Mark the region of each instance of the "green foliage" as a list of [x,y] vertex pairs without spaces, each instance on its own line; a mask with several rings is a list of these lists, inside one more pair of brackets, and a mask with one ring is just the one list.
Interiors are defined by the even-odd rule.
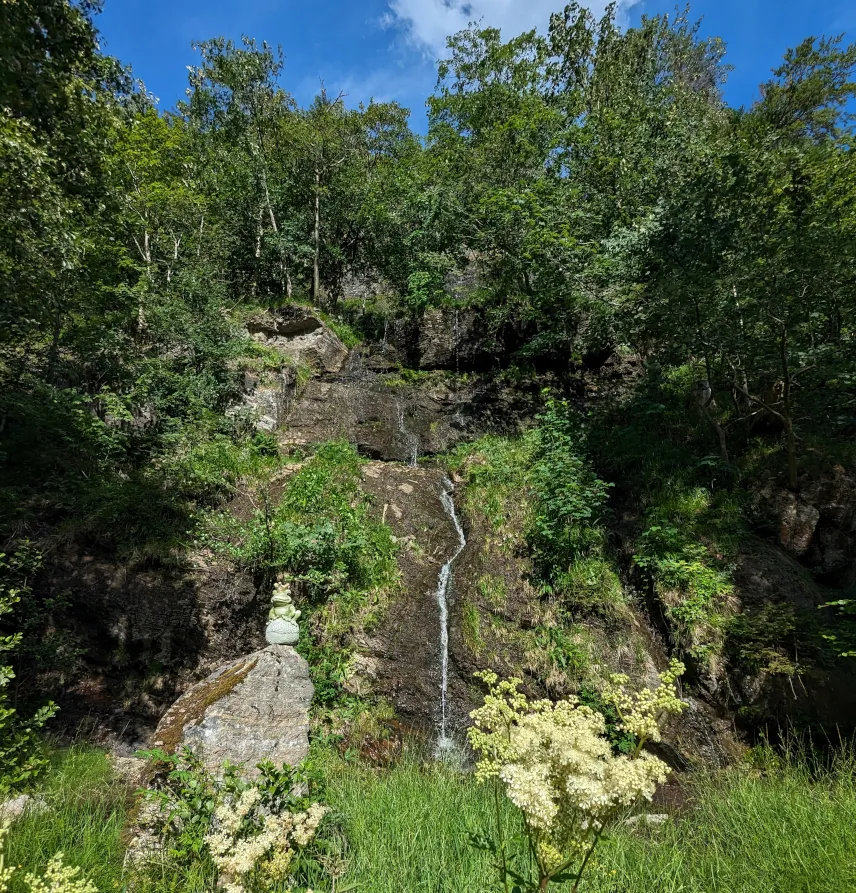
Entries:
[[727,493],[714,497],[707,488],[688,486],[678,480],[662,489],[645,515],[644,528],[638,539],[634,562],[654,585],[676,626],[679,646],[687,648],[698,657],[704,657],[712,646],[718,650],[722,645],[719,629],[732,586],[728,559],[732,554],[741,526],[740,507]]
[[369,500],[360,487],[361,460],[350,443],[332,442],[322,446],[280,485],[275,473],[280,459],[263,457],[245,484],[241,497],[249,506],[241,516],[226,511],[210,510],[205,515],[200,534],[201,543],[237,566],[251,571],[261,592],[268,593],[277,577],[302,583],[307,602],[301,605],[308,634],[302,637],[297,649],[308,659],[315,690],[315,704],[328,709],[348,699],[343,687],[348,678],[352,648],[349,641],[356,628],[369,628],[382,610],[384,593],[397,583],[396,546],[389,527],[371,517]]
[[[763,672],[792,676],[801,672],[803,668],[793,658],[798,653],[803,660],[811,658],[811,649],[800,649],[797,645],[798,637],[802,645],[808,638],[805,617],[798,618],[793,604],[765,604],[757,611],[741,613],[729,619],[727,626],[727,649],[732,651],[732,657],[738,668],[746,672],[756,673]],[[799,638],[797,632],[798,623],[800,627]]]
[[227,512],[209,512],[201,540],[217,553],[252,571],[271,584],[276,577],[283,574],[307,584],[311,601],[321,601],[332,594],[352,589],[368,589],[386,584],[394,574],[394,546],[388,527],[370,519],[368,499],[360,491],[360,459],[353,447],[344,442],[333,442],[323,446],[298,470],[288,478],[279,498],[275,498],[270,480],[262,481],[252,500],[256,506],[246,522]]
[[597,478],[580,454],[578,446],[579,438],[568,406],[549,397],[535,433],[533,462],[529,476],[535,499],[535,509],[532,525],[531,540],[539,561],[564,567],[602,543],[602,525],[609,485]]
[[229,884],[260,893],[288,880],[309,884],[323,872],[312,856],[310,843],[327,810],[313,801],[319,792],[319,775],[308,768],[287,766],[277,767],[268,761],[258,764],[256,777],[250,780],[242,769],[227,764],[219,774],[212,774],[188,748],[171,756],[160,750],[141,752],[155,771],[148,788],[139,791],[138,819],[148,830],[153,831],[166,851],[161,871],[165,876],[207,878],[211,884]]
[[[801,889],[838,893],[853,887],[852,830],[856,815],[852,752],[838,750],[822,761],[810,762],[795,750],[784,755],[764,751],[753,765],[737,766],[718,774],[696,773],[686,781],[690,804],[651,834],[621,827],[604,842],[587,882],[593,893],[614,893],[617,885],[627,893],[720,893],[723,889],[735,893],[789,893]],[[323,798],[331,805],[347,839],[347,845],[333,837],[322,840],[324,857],[346,867],[335,889],[361,889],[373,893],[408,891],[488,893],[495,889],[495,871],[488,854],[469,846],[470,834],[487,833],[496,813],[491,790],[441,764],[424,764],[409,756],[383,773],[317,750],[313,759],[323,779]],[[203,892],[208,878],[159,868],[141,875],[123,868],[122,830],[127,817],[127,792],[113,775],[103,752],[78,747],[51,755],[53,768],[40,792],[50,803],[49,811],[28,815],[11,827],[7,845],[8,863],[39,874],[58,849],[63,851],[69,864],[80,866],[101,892],[128,884],[147,893]],[[515,814],[503,803],[501,814],[511,846],[510,857],[523,868],[527,860]],[[321,873],[312,881],[316,890],[328,890],[329,876]],[[424,834],[425,821],[431,821],[431,835]],[[24,887],[13,886],[13,893],[23,893]]]
[[[16,674],[11,665],[0,666],[0,794],[31,787],[48,766],[48,760],[44,754],[39,732],[45,724],[56,712],[56,705],[49,702],[29,713],[18,709],[16,696],[10,694],[9,687]],[[14,613],[18,604],[31,599],[30,581],[40,565],[41,555],[24,542],[10,557],[0,552],[0,617]],[[0,652],[11,653],[13,659],[22,642],[22,633],[14,632],[0,637]],[[2,625],[7,628],[16,626],[5,619]]]

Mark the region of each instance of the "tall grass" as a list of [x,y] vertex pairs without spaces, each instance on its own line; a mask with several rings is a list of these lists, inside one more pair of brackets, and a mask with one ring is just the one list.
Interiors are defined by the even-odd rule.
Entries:
[[58,850],[65,854],[67,863],[80,867],[102,893],[108,893],[116,888],[121,880],[123,859],[122,832],[126,816],[127,790],[114,776],[104,752],[82,745],[54,753],[52,769],[37,796],[44,801],[45,811],[27,813],[12,825],[6,847],[6,865],[21,866],[23,870],[17,873],[10,886],[11,893],[26,890],[20,879],[26,871],[39,873]]
[[[849,893],[856,890],[856,755],[845,748],[819,769],[804,754],[768,760],[764,769],[738,768],[714,775],[698,775],[688,783],[689,804],[660,827],[620,828],[604,843],[582,889],[586,893]],[[469,833],[491,833],[495,814],[491,788],[475,784],[471,776],[439,764],[405,760],[389,770],[373,770],[328,755],[320,761],[327,780],[327,798],[346,837],[345,854],[346,871],[334,888],[341,893],[496,893],[498,887],[489,855],[469,844]],[[148,893],[175,893],[208,889],[204,877],[168,870],[131,878],[123,871],[122,828],[126,814],[126,791],[112,776],[103,753],[78,747],[60,755],[43,793],[50,810],[14,823],[8,842],[8,863],[39,872],[57,850],[63,850],[69,863],[80,866],[103,893],[131,888]],[[504,805],[500,816],[510,834],[519,829],[517,817]],[[526,865],[525,852],[518,841],[513,854],[519,868]],[[315,892],[331,891],[332,881],[318,879]]]
[[[791,757],[766,770],[735,769],[718,775],[699,775],[689,785],[691,805],[659,827],[620,828],[604,843],[582,889],[594,893],[845,893],[856,890],[856,759],[849,751],[839,754],[823,771],[812,771],[804,758]],[[342,819],[350,846],[350,882],[362,893],[487,893],[498,889],[488,855],[468,845],[469,832],[490,832],[494,805],[489,788],[476,785],[469,777],[438,766],[424,768],[406,763],[384,774],[340,764],[331,768],[329,797]],[[505,808],[502,817],[510,832],[516,828],[516,818]],[[515,852],[519,866],[526,861],[520,844]]]

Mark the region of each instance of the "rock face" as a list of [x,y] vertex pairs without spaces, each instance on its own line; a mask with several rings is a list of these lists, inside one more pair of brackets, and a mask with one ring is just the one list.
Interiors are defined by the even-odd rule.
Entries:
[[269,346],[298,363],[307,363],[320,373],[337,373],[343,366],[348,355],[348,350],[336,335],[313,312],[298,306],[290,306],[251,320],[247,327],[254,339]]
[[538,389],[527,390],[499,384],[486,376],[473,375],[463,384],[442,373],[423,374],[421,381],[413,383],[376,373],[369,368],[370,360],[355,349],[340,374],[310,381],[293,404],[280,440],[287,445],[305,445],[342,437],[353,443],[364,457],[385,461],[412,461],[414,448],[419,457],[447,451],[462,441],[476,438],[486,433],[517,433],[537,411]]
[[391,364],[399,363],[423,370],[446,370],[458,372],[485,371],[495,369],[520,345],[519,333],[492,330],[483,312],[474,309],[458,310],[451,308],[432,308],[425,311],[421,318],[413,320],[393,320],[386,325],[382,343],[376,346],[369,361],[374,368],[382,369]]
[[184,744],[200,754],[210,771],[219,772],[225,762],[244,766],[251,776],[258,762],[269,760],[276,764],[299,765],[308,755],[308,714],[313,692],[306,661],[291,647],[284,645],[271,645],[263,650],[226,664],[186,692],[163,717],[152,740],[152,745],[173,752]]
[[856,486],[856,480],[841,467],[835,467],[821,476],[801,480],[798,494],[769,484],[758,492],[760,513],[767,516],[780,546],[815,571],[826,585],[847,588],[856,582]]
[[226,411],[228,416],[236,416],[248,413],[257,429],[268,432],[274,431],[282,425],[291,406],[297,390],[297,375],[293,368],[286,368],[280,371],[258,375],[248,372],[244,373],[243,397],[240,403]]
[[[401,545],[398,557],[402,578],[401,591],[376,627],[357,643],[358,656],[349,685],[355,693],[380,695],[392,705],[404,724],[434,736],[439,729],[441,706],[441,670],[440,623],[436,592],[441,567],[457,547],[457,534],[440,501],[444,475],[438,468],[415,468],[374,461],[364,468],[364,489],[374,497],[376,511],[390,525]],[[448,692],[448,730],[462,740],[469,711],[475,706],[464,677],[459,674],[453,662],[449,667]]]

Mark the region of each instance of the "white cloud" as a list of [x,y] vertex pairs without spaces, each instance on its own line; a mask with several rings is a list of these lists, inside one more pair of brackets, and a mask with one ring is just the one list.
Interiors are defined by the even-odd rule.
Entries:
[[[389,13],[381,20],[385,27],[401,27],[412,42],[426,52],[435,55],[443,55],[448,36],[466,27],[470,22],[482,19],[486,26],[500,27],[506,40],[533,28],[545,31],[551,14],[562,8],[564,0],[389,0]],[[604,12],[608,0],[594,0],[585,4],[598,17]],[[637,4],[638,0],[619,0],[619,11],[625,12]]]

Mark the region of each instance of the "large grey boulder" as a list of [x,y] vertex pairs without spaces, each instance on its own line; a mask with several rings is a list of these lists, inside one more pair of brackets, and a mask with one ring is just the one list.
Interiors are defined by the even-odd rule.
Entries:
[[341,370],[348,355],[348,350],[335,333],[324,324],[322,320],[307,308],[292,306],[255,318],[248,323],[248,331],[254,339],[271,347],[295,362],[308,364],[318,372],[332,374]]
[[225,762],[243,766],[252,777],[258,762],[269,760],[276,764],[299,765],[308,755],[309,709],[313,693],[308,664],[291,646],[271,645],[262,650],[224,665],[184,694],[163,717],[152,740],[152,745],[171,753],[183,745],[200,754],[211,773],[219,773]]

